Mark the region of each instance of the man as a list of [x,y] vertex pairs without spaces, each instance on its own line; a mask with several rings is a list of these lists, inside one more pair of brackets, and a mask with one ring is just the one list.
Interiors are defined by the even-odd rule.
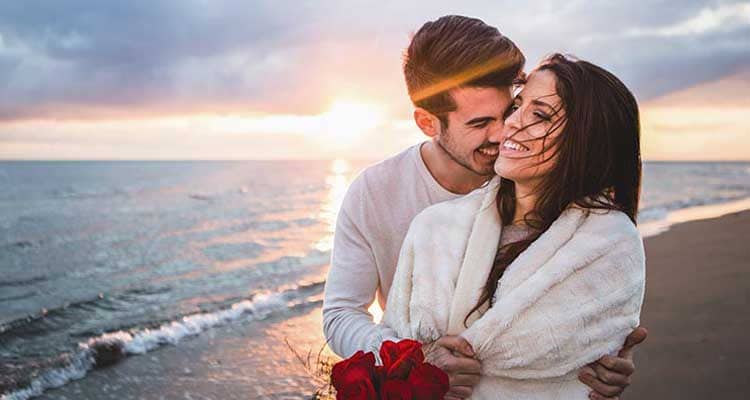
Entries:
[[[425,24],[414,36],[405,54],[404,72],[409,94],[415,108],[414,119],[418,127],[432,140],[410,148],[395,156],[366,169],[350,186],[338,216],[330,271],[326,284],[323,311],[324,331],[331,348],[342,357],[347,357],[360,349],[365,349],[372,340],[386,339],[376,327],[367,309],[377,294],[378,303],[384,308],[397,263],[400,247],[413,217],[429,205],[461,197],[482,185],[492,177],[506,111],[512,103],[512,84],[522,71],[525,59],[516,45],[497,30],[476,19],[458,16],[447,16]],[[606,357],[581,370],[581,381],[594,389],[591,399],[616,399],[629,383],[633,370],[632,347],[645,338],[645,330],[638,328],[629,338],[619,357]],[[451,387],[446,399],[468,398],[479,379],[479,362],[473,358],[471,346],[459,336],[445,336],[438,340],[432,361],[449,374]]]

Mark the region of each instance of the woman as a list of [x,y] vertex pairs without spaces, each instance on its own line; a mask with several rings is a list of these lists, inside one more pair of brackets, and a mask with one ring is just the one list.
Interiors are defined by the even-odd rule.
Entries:
[[[641,171],[638,106],[632,94],[616,77],[598,66],[556,54],[544,61],[528,78],[507,115],[495,171],[499,175],[482,188],[462,198],[430,207],[415,218],[404,242],[382,325],[384,337],[411,337],[428,344],[444,335],[462,335],[471,345],[482,366],[482,375],[472,399],[586,399],[589,389],[576,378],[579,368],[621,348],[626,336],[637,326],[644,293],[645,261],[642,240],[635,226],[640,188]],[[378,348],[381,340],[374,339],[371,348]]]

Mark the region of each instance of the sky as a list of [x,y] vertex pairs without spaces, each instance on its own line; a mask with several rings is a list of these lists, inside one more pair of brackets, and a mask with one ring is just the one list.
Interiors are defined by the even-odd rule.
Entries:
[[525,52],[529,70],[546,54],[562,51],[603,66],[622,79],[638,98],[641,109],[643,158],[647,160],[750,160],[750,2],[746,1],[518,1],[383,1],[341,0],[301,1],[194,0],[105,2],[97,0],[28,0],[0,2],[0,159],[381,159],[425,138],[411,120],[412,107],[407,96],[401,69],[402,53],[411,36],[423,23],[451,13],[477,17],[498,28]]

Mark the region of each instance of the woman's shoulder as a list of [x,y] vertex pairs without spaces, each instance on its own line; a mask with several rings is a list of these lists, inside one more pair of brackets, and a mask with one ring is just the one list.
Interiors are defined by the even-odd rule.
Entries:
[[601,242],[606,242],[613,246],[625,249],[637,250],[643,253],[643,239],[636,225],[627,214],[621,211],[612,209],[578,209],[578,212],[582,212],[584,216],[581,224],[577,230],[576,234],[579,238],[578,242],[583,241],[588,241],[592,243]]
[[635,224],[626,213],[619,210],[611,209],[598,209],[592,208],[584,209],[578,208],[587,215],[582,226],[587,230],[599,231],[604,230],[616,229],[616,230],[633,234],[639,233]]

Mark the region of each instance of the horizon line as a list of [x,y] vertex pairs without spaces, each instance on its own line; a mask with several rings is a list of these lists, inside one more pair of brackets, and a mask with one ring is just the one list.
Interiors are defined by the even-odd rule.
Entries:
[[[376,162],[384,160],[391,156],[381,158],[347,158],[341,157],[319,158],[230,158],[223,159],[219,158],[167,158],[153,159],[145,158],[141,159],[137,158],[107,158],[97,159],[93,158],[89,159],[84,158],[78,159],[58,159],[10,158],[6,159],[0,158],[0,162],[110,162],[114,161],[119,162],[286,162],[290,161],[309,162],[317,162],[343,160],[353,162]],[[683,163],[687,162],[696,163],[750,163],[750,159],[653,159],[644,159],[643,162],[656,163]]]

